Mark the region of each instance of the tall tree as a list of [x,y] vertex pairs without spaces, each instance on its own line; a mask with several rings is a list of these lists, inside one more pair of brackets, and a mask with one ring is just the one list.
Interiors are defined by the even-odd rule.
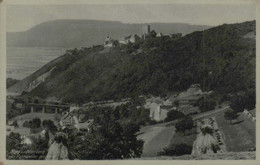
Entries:
[[224,117],[225,119],[230,121],[230,125],[232,122],[232,120],[236,119],[238,116],[238,115],[234,110],[230,109],[229,109],[224,113]]
[[185,135],[185,131],[188,130],[192,129],[193,127],[193,121],[191,117],[187,117],[183,119],[175,124],[176,132],[183,132],[184,136]]

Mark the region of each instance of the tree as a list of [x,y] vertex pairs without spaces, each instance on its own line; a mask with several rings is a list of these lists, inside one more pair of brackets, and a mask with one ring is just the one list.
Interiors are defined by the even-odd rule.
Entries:
[[21,146],[21,142],[22,140],[19,133],[15,133],[11,132],[6,138],[6,150],[8,154],[12,149],[19,150],[19,149]]
[[187,117],[183,119],[175,124],[176,132],[183,132],[184,136],[185,135],[185,131],[188,130],[192,129],[193,127],[193,121],[191,117]]
[[23,127],[31,128],[31,126],[29,122],[30,121],[24,121],[23,123]]
[[18,123],[16,119],[13,123],[14,128],[15,127],[18,127]]
[[166,116],[165,121],[170,121],[185,117],[185,116],[182,112],[173,110],[169,111],[167,114],[167,118]]
[[255,89],[251,89],[253,90],[248,90],[245,92],[237,94],[236,95],[232,97],[230,106],[233,110],[237,112],[241,112],[245,109],[249,109],[250,110],[254,108],[255,108],[256,100],[256,96]]
[[163,151],[157,153],[158,156],[178,156],[187,154],[191,154],[192,150],[192,146],[182,143],[180,144],[173,144],[168,147],[163,149]]
[[96,131],[88,135],[83,139],[79,137],[75,137],[68,142],[69,148],[71,155],[70,155],[72,159],[90,160],[105,159],[119,159],[136,157],[140,157],[142,152],[143,146],[143,140],[137,140],[136,136],[136,132],[140,129],[138,125],[128,123],[124,128],[117,122],[110,122],[106,125],[101,127]]
[[179,106],[179,100],[174,100],[173,104],[178,108]]
[[113,43],[114,47],[118,47],[119,45],[119,41],[117,40],[112,40],[112,45]]
[[234,110],[230,109],[229,109],[224,113],[224,117],[226,120],[230,120],[230,125],[232,121],[232,120],[237,118],[238,116],[238,115]]
[[33,128],[37,128],[41,127],[41,120],[38,118],[34,118],[31,123],[32,123],[31,127]]
[[52,132],[55,131],[57,131],[57,127],[56,126],[53,122],[52,120],[44,120],[42,123],[42,127],[47,129],[48,130]]

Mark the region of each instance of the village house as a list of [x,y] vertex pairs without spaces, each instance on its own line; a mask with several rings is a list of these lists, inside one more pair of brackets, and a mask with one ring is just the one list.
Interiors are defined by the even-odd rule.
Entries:
[[76,123],[75,126],[78,131],[89,132],[91,127],[92,127],[93,123],[94,123],[94,119],[90,119],[85,122],[79,121],[81,122]]
[[177,107],[173,105],[160,105],[160,109],[159,113],[160,117],[160,120],[164,120],[167,116],[167,114],[168,112],[173,110],[177,110]]
[[254,109],[250,111],[249,111],[246,109],[244,109],[243,113],[248,116],[248,117],[252,119],[252,121],[256,121],[255,110],[256,109]]
[[11,132],[20,134],[20,136],[22,140],[21,144],[32,144],[32,143],[31,139],[28,139],[29,135],[30,137],[30,133],[31,133],[29,128],[21,128],[7,127],[6,131],[6,135],[9,135]]
[[6,127],[6,131],[11,132],[15,129],[15,127],[10,125],[7,125]]
[[21,144],[28,145],[32,145],[33,143],[33,141],[31,137],[27,136],[23,138],[22,139]]
[[63,129],[77,129],[77,131],[79,131],[88,132],[92,126],[94,122],[94,120],[92,119],[90,119],[84,122],[83,120],[84,116],[85,115],[77,115],[77,116],[72,114],[72,113],[67,112],[65,115],[63,115],[60,121],[60,124]]
[[168,100],[164,100],[158,97],[153,97],[149,99],[148,98],[144,106],[145,108],[150,109],[150,118],[154,120],[159,121],[164,120],[167,116],[168,111],[175,109],[176,109],[174,105]]
[[67,127],[73,125],[74,123],[73,115],[71,113],[67,112],[66,113],[66,114],[61,117],[60,123],[61,127]]
[[7,126],[8,125],[9,126],[13,126],[14,125],[14,121],[12,120],[8,120]]
[[31,134],[31,129],[29,128],[16,128],[13,126],[7,125],[6,128],[6,135],[10,135],[10,133],[18,133],[20,135],[22,142],[21,140],[21,144],[30,145],[34,142],[33,141],[30,136]]
[[126,44],[130,43],[130,41],[131,35],[123,37],[119,40],[120,45],[121,44]]
[[136,35],[132,35],[126,36],[120,39],[119,42],[121,44],[135,43],[136,41],[141,40],[141,37],[135,34]]
[[162,37],[163,37],[163,34],[159,32],[159,33],[156,34],[156,36],[157,38]]
[[13,101],[13,106],[17,109],[24,109],[25,107],[25,102],[24,101],[19,99],[15,99],[14,103]]

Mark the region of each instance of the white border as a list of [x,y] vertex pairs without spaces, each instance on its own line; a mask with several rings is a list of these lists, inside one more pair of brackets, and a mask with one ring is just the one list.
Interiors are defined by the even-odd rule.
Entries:
[[[187,164],[197,164],[201,165],[210,163],[211,165],[220,164],[240,165],[241,164],[251,164],[253,165],[260,164],[259,152],[260,146],[259,140],[256,140],[256,145],[257,149],[256,154],[256,160],[128,160],[96,161],[34,161],[16,160],[14,161],[5,159],[5,143],[6,137],[5,137],[6,105],[6,66],[6,6],[15,4],[19,5],[40,4],[50,5],[55,4],[108,4],[206,4],[252,4],[252,3],[256,5],[256,32],[257,36],[256,41],[256,70],[260,70],[259,61],[260,63],[260,53],[259,49],[260,33],[260,23],[259,25],[260,17],[260,1],[256,0],[184,0],[141,0],[99,0],[4,0],[0,5],[0,44],[0,110],[0,131],[1,129],[0,138],[0,160],[3,160],[5,164],[24,164],[28,165],[33,164],[53,164],[62,165],[74,163],[79,165],[84,164],[106,165],[108,164],[119,165],[123,164],[127,165],[138,164],[143,164],[156,165],[160,163],[172,165],[173,163],[186,165]],[[256,89],[257,93],[257,107],[256,111],[257,121],[257,132],[256,139],[260,139],[259,132],[260,125],[259,118],[259,108],[260,104],[259,95],[260,84],[256,83],[257,85]],[[256,72],[256,82],[259,82],[260,72]]]

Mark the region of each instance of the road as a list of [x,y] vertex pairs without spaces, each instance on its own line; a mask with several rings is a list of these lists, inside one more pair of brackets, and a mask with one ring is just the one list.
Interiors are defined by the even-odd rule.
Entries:
[[216,113],[220,113],[219,112],[227,110],[229,107],[230,106],[227,106],[213,111],[210,111],[198,114],[192,116],[192,119],[195,120],[205,117],[210,116],[208,115],[212,115]]

